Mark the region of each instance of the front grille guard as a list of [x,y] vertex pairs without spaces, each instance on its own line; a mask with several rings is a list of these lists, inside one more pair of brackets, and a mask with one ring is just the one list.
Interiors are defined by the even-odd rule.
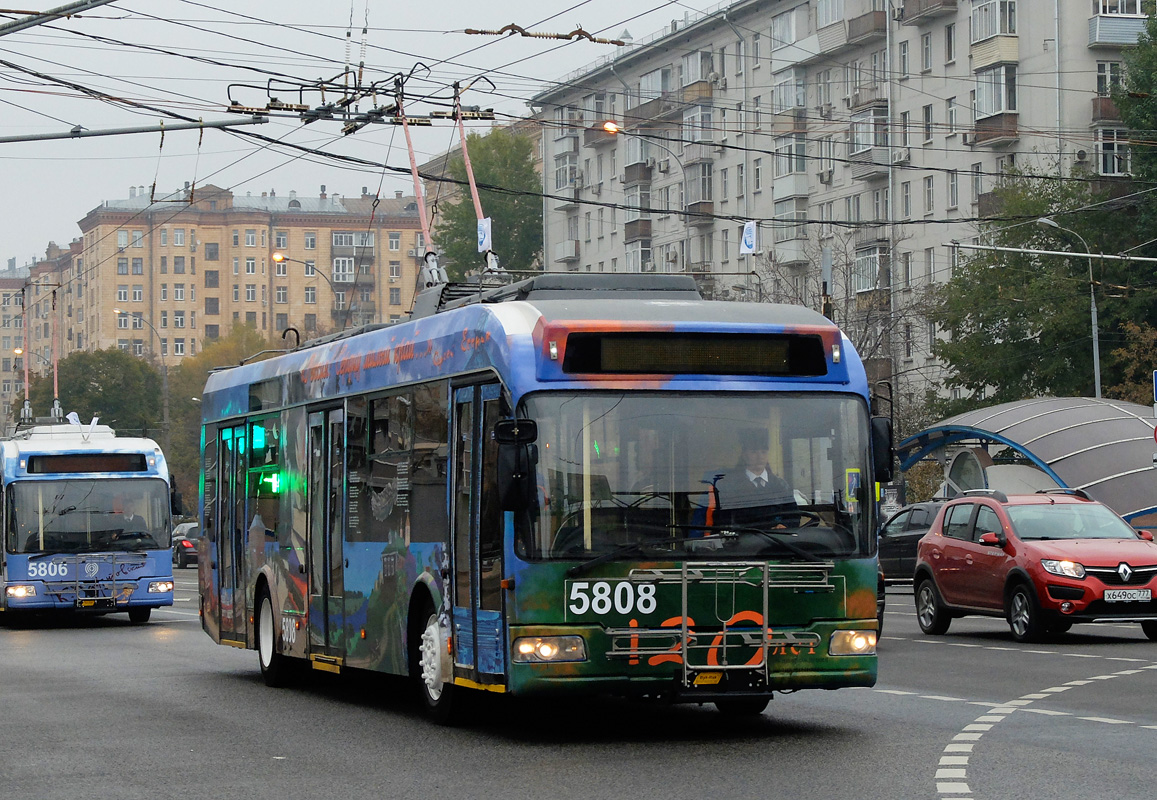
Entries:
[[[92,606],[126,604],[137,587],[139,579],[127,576],[120,576],[121,568],[130,565],[140,565],[148,559],[145,555],[137,553],[102,553],[53,557],[54,562],[70,565],[74,577],[70,580],[45,582],[46,592],[61,602],[73,603],[79,606]],[[86,576],[86,565],[95,565],[90,578]],[[95,577],[105,572],[104,564],[109,566],[105,577]]]
[[[607,630],[612,644],[607,658],[626,659],[633,665],[645,661],[650,664],[681,663],[683,686],[691,686],[700,672],[759,671],[766,683],[770,653],[813,654],[820,643],[820,636],[811,632],[772,631],[766,623],[769,617],[769,597],[771,589],[813,593],[835,592],[829,576],[835,564],[828,562],[784,565],[754,562],[686,562],[678,569],[635,569],[628,574],[631,582],[681,585],[681,612],[679,627],[653,628],[615,628]],[[719,628],[698,634],[689,624],[689,591],[692,586],[715,586],[715,616]],[[759,588],[762,605],[757,620],[752,610],[738,608],[736,590],[740,585]]]

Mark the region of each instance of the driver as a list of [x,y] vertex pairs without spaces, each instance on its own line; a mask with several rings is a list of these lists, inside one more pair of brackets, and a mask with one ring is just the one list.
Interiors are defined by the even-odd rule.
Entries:
[[798,520],[784,519],[784,512],[798,508],[791,489],[785,480],[774,473],[768,461],[769,435],[767,429],[744,429],[739,432],[740,454],[737,466],[714,476],[712,494],[714,503],[713,524],[752,525],[774,521],[779,524],[791,523],[796,524]]

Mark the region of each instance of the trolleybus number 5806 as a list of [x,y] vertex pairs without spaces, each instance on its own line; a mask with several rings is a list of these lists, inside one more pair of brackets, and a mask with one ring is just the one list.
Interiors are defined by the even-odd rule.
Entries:
[[636,610],[640,613],[647,614],[652,613],[657,609],[656,584],[635,584],[629,581],[610,582],[604,581],[593,582],[575,581],[570,584],[568,611],[579,616],[589,611],[595,614],[609,614],[612,610],[621,614],[629,614]]
[[58,562],[57,561],[31,561],[28,565],[28,578],[40,578],[63,577],[67,576],[67,564]]

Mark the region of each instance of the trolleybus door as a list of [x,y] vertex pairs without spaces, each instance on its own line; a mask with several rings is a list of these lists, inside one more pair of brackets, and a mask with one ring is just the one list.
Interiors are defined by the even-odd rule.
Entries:
[[218,549],[219,601],[221,638],[244,641],[247,629],[245,599],[245,539],[247,528],[246,512],[247,440],[245,424],[220,430],[220,519]]
[[474,677],[488,683],[505,674],[505,635],[503,619],[503,563],[502,514],[498,507],[495,477],[497,444],[490,435],[499,416],[500,385],[495,383],[456,388],[454,394],[453,439],[452,527],[454,538],[452,550],[454,582],[453,589],[454,651],[456,665],[469,669]]
[[345,415],[343,409],[338,408],[309,413],[309,473],[308,496],[309,520],[309,625],[311,653],[340,658],[344,656],[344,591],[343,536],[345,500]]

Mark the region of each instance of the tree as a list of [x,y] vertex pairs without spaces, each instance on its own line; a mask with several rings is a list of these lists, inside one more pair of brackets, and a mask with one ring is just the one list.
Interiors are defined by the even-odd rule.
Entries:
[[[508,128],[498,128],[486,135],[468,134],[466,143],[477,183],[503,187],[506,191],[480,189],[479,194],[484,216],[491,217],[494,252],[499,255],[501,266],[514,270],[534,269],[540,261],[542,246],[542,185],[533,160],[533,145],[529,136],[516,133]],[[484,266],[477,248],[477,218],[468,188],[463,184],[458,202],[440,207],[440,218],[434,235],[449,272],[455,281]],[[464,160],[460,158],[449,163],[448,171],[453,178],[465,182],[467,178]]]
[[[1120,112],[1123,126],[1140,134],[1132,136],[1128,145],[1128,158],[1123,166],[1133,177],[1150,185],[1157,180],[1157,149],[1153,143],[1153,131],[1157,130],[1157,18],[1150,15],[1146,21],[1146,26],[1135,47],[1126,49],[1122,55],[1124,66],[1122,81],[1112,87],[1112,100]],[[1141,227],[1150,231],[1157,222],[1157,203],[1151,192],[1141,196]],[[1155,248],[1151,245],[1138,251],[1148,255],[1155,255]]]
[[238,365],[242,360],[263,350],[281,347],[270,343],[252,327],[237,324],[227,336],[208,342],[198,354],[186,358],[174,369],[170,371],[170,417],[171,423],[170,452],[166,453],[170,471],[185,500],[186,512],[192,507],[199,487],[201,442],[201,409],[200,400],[209,372],[216,368]]
[[[951,279],[931,292],[927,313],[943,335],[933,350],[949,371],[944,387],[964,389],[964,400],[934,402],[939,415],[1036,396],[1090,396],[1094,395],[1089,290],[1089,260],[1084,256],[1044,256],[1025,253],[964,251]],[[1086,252],[1081,241],[1062,232],[1033,224],[1042,216],[1054,216],[1062,226],[1082,235],[1093,252],[1118,253],[1131,248],[1137,241],[1136,215],[1130,209],[1098,204],[1109,197],[1093,180],[1057,180],[1053,174],[1014,173],[1005,177],[993,191],[1002,220],[981,226],[986,244],[1023,249]],[[1146,264],[1093,260],[1093,270],[1098,308],[1103,389],[1122,382],[1124,365],[1113,346],[1122,340],[1122,325],[1132,319],[1151,319],[1155,306]]]
[[[160,439],[161,429],[161,375],[149,362],[116,348],[92,352],[78,351],[61,360],[58,367],[60,401],[64,413],[76,412],[84,423],[99,415],[101,424],[111,425],[120,435],[146,435]],[[29,395],[35,416],[48,416],[53,398],[53,377],[49,374],[43,377],[31,377]],[[24,397],[20,394],[15,400],[14,411],[18,419]]]

